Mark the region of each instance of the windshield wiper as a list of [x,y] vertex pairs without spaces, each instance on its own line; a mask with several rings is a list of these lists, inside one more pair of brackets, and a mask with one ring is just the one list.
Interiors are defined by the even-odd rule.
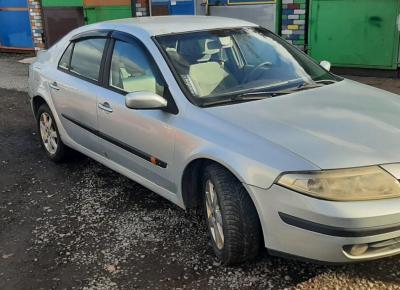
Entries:
[[232,95],[232,93],[227,93],[219,95],[219,97],[223,97],[227,96],[228,98],[221,99],[217,100],[213,100],[205,102],[201,105],[206,106],[212,106],[222,104],[226,104],[244,101],[260,100],[262,99],[288,94],[299,91],[309,89],[321,87],[325,84],[330,83],[334,83],[338,81],[332,80],[319,80],[312,83],[305,82],[293,88],[273,91],[264,91],[260,89],[256,90],[245,91],[241,93],[237,93]]
[[306,83],[301,84],[298,86],[294,88],[288,90],[293,91],[297,91],[307,89],[315,88],[323,86],[323,84],[320,84],[316,82],[310,83],[304,82]]
[[283,90],[281,91],[251,91],[235,95],[231,97],[231,100],[254,100],[263,99],[276,96],[279,95],[287,94],[288,92]]
[[305,82],[294,88],[288,90],[293,92],[296,91],[300,91],[300,90],[316,88],[324,86],[330,84],[338,82],[334,80],[325,79],[327,80],[317,80],[310,83]]
[[322,84],[314,83],[303,83],[296,87],[287,89],[272,91],[261,91],[254,90],[242,93],[242,94],[235,95],[233,98],[236,99],[252,99],[261,98],[272,97],[280,95],[289,94],[294,92],[303,90],[307,89],[316,88],[323,86]]
[[321,84],[330,84],[338,82],[336,81],[338,80],[325,79],[321,79],[323,80],[318,80],[314,81],[314,83]]
[[321,84],[309,83],[304,83],[300,85],[292,88],[291,88],[273,91],[261,91],[254,90],[242,93],[242,94],[235,95],[233,98],[236,99],[240,99],[247,98],[245,99],[257,98],[261,98],[272,97],[280,95],[289,94],[294,92],[303,90],[308,89],[320,87],[322,86]]
[[307,84],[298,86],[292,89],[279,90],[273,91],[261,91],[254,90],[241,93],[230,96],[232,97],[206,102],[203,103],[203,106],[211,106],[215,105],[245,101],[261,100],[262,99],[274,97],[276,96],[288,94],[305,89],[319,87],[323,85]]
[[202,106],[211,106],[223,104],[235,103],[244,101],[248,101],[259,100],[267,98],[276,96],[277,95],[283,94],[283,93],[271,91],[255,91],[253,92],[249,92],[232,95],[231,97],[217,100],[213,100],[206,102],[203,103]]

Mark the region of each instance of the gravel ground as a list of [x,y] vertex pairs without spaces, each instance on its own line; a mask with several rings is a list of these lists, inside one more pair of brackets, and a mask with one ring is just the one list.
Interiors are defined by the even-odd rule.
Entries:
[[27,85],[27,81],[28,73],[27,64],[20,63],[19,61],[33,56],[29,54],[23,54],[1,53],[0,51],[0,88],[11,89],[21,91],[27,91],[28,86]]
[[[225,267],[215,260],[206,236],[205,225],[195,212],[186,212],[132,181],[79,154],[75,154],[66,164],[55,164],[47,160],[40,147],[26,93],[22,92],[26,83],[26,65],[14,64],[20,57],[0,55],[1,74],[0,87],[14,79],[14,73],[23,79],[23,84],[16,85],[12,90],[0,89],[0,276],[0,289],[207,289],[283,289],[400,289],[400,273],[399,258],[395,257],[368,263],[343,266],[326,266],[287,260],[269,256],[264,252],[257,261],[235,267]],[[363,82],[370,82],[400,93],[400,82],[371,78],[362,78]]]

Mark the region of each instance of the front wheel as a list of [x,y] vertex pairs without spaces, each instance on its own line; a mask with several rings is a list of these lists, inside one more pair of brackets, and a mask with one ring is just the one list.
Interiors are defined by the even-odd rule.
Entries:
[[50,159],[56,162],[60,162],[65,158],[66,154],[67,148],[62,141],[60,137],[58,129],[55,121],[50,109],[47,104],[42,104],[38,110],[37,115],[37,123],[38,131],[41,139],[41,144]]
[[224,264],[235,264],[254,259],[260,252],[262,245],[262,234],[261,227],[256,209],[248,193],[241,183],[228,171],[224,168],[216,164],[211,164],[205,168],[203,179],[203,185],[204,207],[205,217],[215,254]]

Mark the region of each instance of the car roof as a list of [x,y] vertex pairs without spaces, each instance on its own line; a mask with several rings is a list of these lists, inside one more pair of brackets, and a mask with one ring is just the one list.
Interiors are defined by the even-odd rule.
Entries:
[[253,27],[258,25],[253,23],[238,19],[210,16],[156,16],[154,17],[141,17],[121,19],[102,22],[95,25],[103,28],[107,28],[107,26],[112,26],[112,28],[119,27],[124,27],[125,29],[134,28],[136,31],[141,30],[152,36],[167,34],[188,32],[193,31],[218,29],[242,27]]

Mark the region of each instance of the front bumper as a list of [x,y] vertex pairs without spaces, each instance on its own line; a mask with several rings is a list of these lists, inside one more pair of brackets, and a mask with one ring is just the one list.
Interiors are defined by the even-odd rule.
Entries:
[[[400,198],[382,200],[347,202],[339,202],[322,200],[306,196],[278,185],[274,185],[268,190],[252,186],[247,186],[259,214],[263,230],[265,245],[271,252],[285,253],[290,255],[317,261],[333,263],[344,263],[370,260],[393,255],[400,253]],[[353,245],[367,246],[368,250],[361,254],[355,254],[351,250]]]

